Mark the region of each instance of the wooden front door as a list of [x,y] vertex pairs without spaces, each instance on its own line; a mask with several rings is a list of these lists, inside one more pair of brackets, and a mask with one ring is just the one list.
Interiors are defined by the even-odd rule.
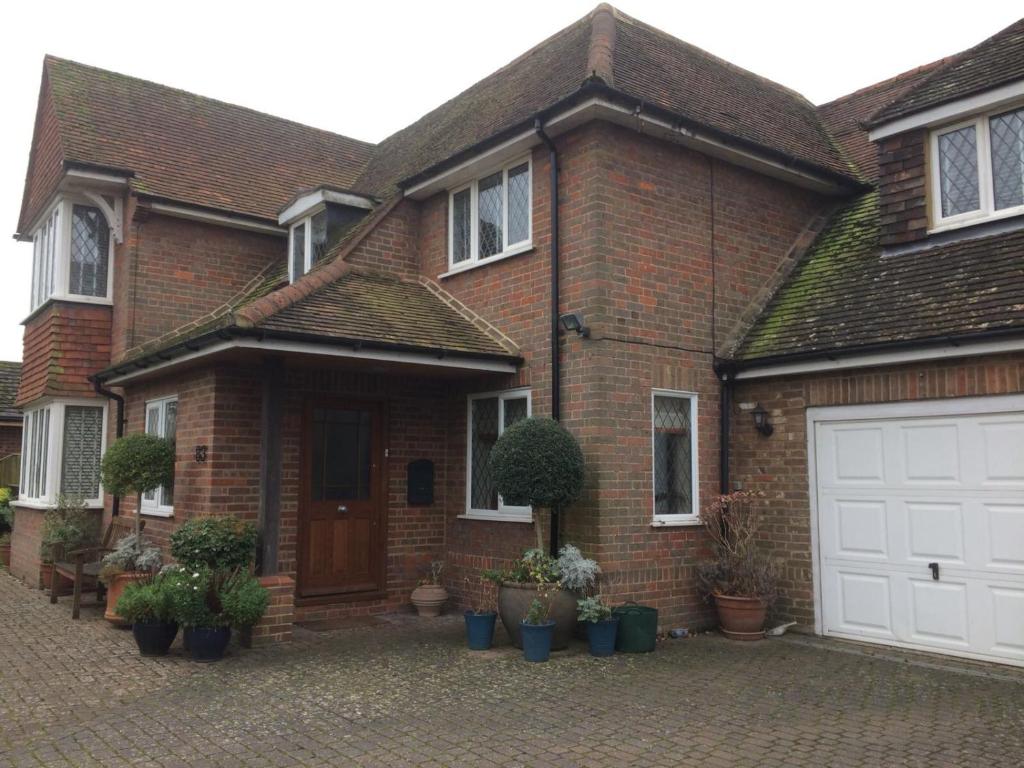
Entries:
[[334,595],[340,596],[379,592],[384,588],[385,531],[384,526],[382,407],[380,403],[366,401],[310,402],[305,410],[299,522],[298,568],[300,597],[311,598]]

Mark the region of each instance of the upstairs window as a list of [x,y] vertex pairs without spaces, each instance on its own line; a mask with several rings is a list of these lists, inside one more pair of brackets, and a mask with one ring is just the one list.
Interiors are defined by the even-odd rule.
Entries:
[[449,201],[449,269],[464,268],[490,260],[521,252],[532,245],[532,205],[531,160],[525,159],[507,166],[452,192]]
[[289,246],[289,280],[293,282],[308,272],[326,255],[327,247],[327,210],[322,210],[312,215],[304,218],[293,224],[290,229]]
[[110,276],[113,253],[113,240],[107,218],[97,206],[61,199],[49,212],[33,235],[33,262],[31,300],[30,304],[32,312],[51,298],[78,301],[108,301],[110,297]]
[[105,406],[83,401],[55,401],[24,412],[22,458],[19,500],[42,506],[55,505],[60,495],[94,506],[102,504],[102,491],[100,485],[100,463],[105,445]]
[[966,122],[933,131],[931,142],[934,229],[944,229],[990,219],[996,219],[1024,213],[1024,107],[978,117]]

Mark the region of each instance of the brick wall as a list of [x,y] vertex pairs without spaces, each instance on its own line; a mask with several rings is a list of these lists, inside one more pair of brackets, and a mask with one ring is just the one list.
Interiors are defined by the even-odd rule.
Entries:
[[109,306],[70,303],[57,301],[47,305],[26,323],[23,342],[23,366],[17,402],[21,406],[45,396],[64,397],[95,397],[93,386],[87,381],[87,376],[107,366],[110,361],[111,339],[111,310]]
[[40,553],[44,515],[44,511],[23,507],[16,507],[14,523],[15,533],[12,537],[10,570],[11,574],[32,586],[39,586],[39,573],[42,560]]
[[[790,377],[737,383],[731,445],[732,481],[749,489],[759,489],[768,493],[770,514],[768,538],[784,566],[779,609],[782,616],[810,626],[814,621],[806,417],[806,407],[891,402],[1016,393],[1024,392],[1024,355],[972,358],[813,376]],[[775,429],[772,437],[764,438],[755,431],[749,414],[740,411],[740,403],[759,403],[768,410]]]
[[928,225],[926,151],[928,133],[924,129],[891,136],[878,142],[879,174],[879,195],[881,234],[880,241],[883,246],[892,246],[917,240],[926,236]]
[[268,608],[264,615],[251,631],[252,644],[258,646],[288,641],[292,640],[295,609],[294,600],[295,582],[290,576],[276,575],[259,578],[260,584],[270,592]]

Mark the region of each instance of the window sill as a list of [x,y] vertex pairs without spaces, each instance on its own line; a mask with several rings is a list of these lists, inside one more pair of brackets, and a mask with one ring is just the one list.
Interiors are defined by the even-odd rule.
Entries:
[[143,507],[140,513],[144,516],[164,518],[171,518],[174,516],[174,512],[173,508],[166,509],[150,508]]
[[458,519],[480,521],[503,522],[525,523],[530,524],[534,523],[532,517],[515,516],[496,514],[479,514],[475,513],[471,514],[466,513],[457,516]]
[[655,518],[651,523],[651,528],[678,527],[691,527],[700,526],[703,524],[699,517],[693,516],[687,516],[683,519]]
[[[50,503],[16,499],[10,501],[10,506],[43,511],[57,508],[57,503]],[[82,507],[88,510],[103,510],[103,504],[97,501],[83,503]]]
[[97,297],[58,294],[54,294],[45,299],[42,303],[30,312],[21,322],[25,324],[52,304],[57,303],[82,304],[102,306],[113,306],[112,299]]
[[438,279],[445,279],[456,275],[499,262],[512,257],[535,251],[534,244],[530,242],[514,247],[503,253],[480,260],[472,261],[459,266],[453,267],[446,272],[438,275]]
[[932,235],[984,224],[1024,215],[1024,206],[1018,206],[987,214],[965,214],[966,218],[939,222],[927,230],[927,234]]

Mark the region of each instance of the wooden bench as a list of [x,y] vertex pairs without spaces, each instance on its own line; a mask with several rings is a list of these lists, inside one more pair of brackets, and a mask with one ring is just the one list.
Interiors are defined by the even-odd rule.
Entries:
[[[51,572],[50,599],[51,604],[57,602],[60,581],[61,577],[71,580],[73,585],[72,619],[78,619],[80,614],[80,605],[83,586],[95,588],[98,602],[102,602],[106,591],[99,579],[103,556],[113,550],[113,546],[123,538],[135,532],[134,519],[117,516],[111,519],[99,546],[82,548],[68,552],[64,552],[64,545],[59,543],[52,546],[53,567]],[[145,520],[140,520],[140,532],[145,526]]]

